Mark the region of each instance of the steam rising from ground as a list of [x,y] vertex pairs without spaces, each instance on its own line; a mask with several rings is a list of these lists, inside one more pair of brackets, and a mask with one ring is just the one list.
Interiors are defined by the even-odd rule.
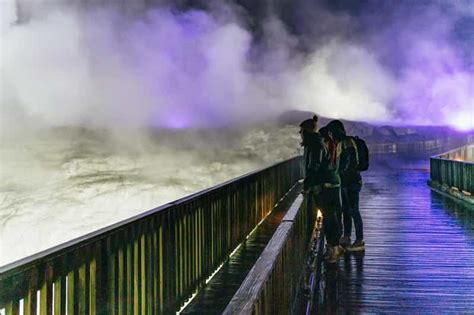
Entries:
[[[2,92],[0,103],[3,115],[2,124],[25,122],[57,126],[76,125],[107,127],[118,124],[180,128],[203,126],[222,126],[243,121],[267,119],[286,109],[310,110],[332,117],[375,122],[396,122],[408,124],[445,124],[464,129],[474,129],[472,105],[474,101],[472,54],[473,34],[462,30],[472,25],[474,17],[468,1],[444,2],[425,1],[421,4],[403,1],[396,5],[367,4],[357,16],[351,11],[331,10],[320,5],[305,7],[297,1],[293,8],[295,12],[308,11],[305,15],[283,23],[276,14],[268,14],[261,20],[263,39],[255,40],[247,25],[245,12],[229,5],[213,5],[206,11],[177,11],[165,6],[144,8],[139,15],[128,15],[114,6],[91,6],[80,8],[58,1],[38,3],[19,0],[25,7],[30,6],[30,20],[21,24],[10,24],[17,19],[13,0],[2,3],[4,15],[1,32],[2,54]],[[289,33],[287,25],[304,23],[302,34]]]
[[203,134],[196,131],[144,136],[146,132],[135,133],[129,130],[119,130],[120,138],[110,134],[110,130],[92,131],[64,128],[37,133],[34,137],[26,136],[1,146],[2,166],[0,170],[0,266],[13,261],[59,244],[185,196],[296,155],[300,138],[293,125],[282,129],[254,129],[244,132],[213,131]]

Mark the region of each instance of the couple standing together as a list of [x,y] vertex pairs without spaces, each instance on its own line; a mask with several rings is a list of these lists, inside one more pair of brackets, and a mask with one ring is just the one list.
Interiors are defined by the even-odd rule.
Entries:
[[[356,142],[357,138],[347,136],[343,123],[338,120],[333,120],[317,131],[318,117],[314,115],[313,119],[307,119],[300,124],[300,133],[304,150],[304,157],[305,177],[303,183],[303,192],[308,198],[308,204],[314,209],[319,208],[323,215],[323,227],[326,238],[327,246],[324,258],[327,263],[334,263],[343,255],[344,251],[361,251],[365,249],[365,244],[363,238],[363,224],[359,209],[359,195],[362,185],[360,171],[368,168],[368,150],[367,153],[367,166],[361,165],[360,150]],[[354,222],[356,239],[351,245],[352,222]],[[343,217],[343,226],[341,223]]]

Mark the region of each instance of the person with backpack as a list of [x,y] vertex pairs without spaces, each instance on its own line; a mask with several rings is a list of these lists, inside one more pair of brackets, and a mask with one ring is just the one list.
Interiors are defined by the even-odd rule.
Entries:
[[[341,210],[340,181],[337,169],[337,164],[332,158],[329,151],[325,145],[321,136],[316,132],[317,124],[317,115],[312,119],[307,119],[300,124],[300,134],[302,138],[302,145],[304,148],[304,162],[305,176],[303,182],[303,193],[308,196],[309,204],[313,209],[314,204],[321,209],[323,216],[323,227],[326,237],[327,243],[326,252],[323,257],[327,263],[334,263],[343,255],[344,249],[340,246],[339,242],[341,235],[341,228],[337,213]],[[313,219],[315,214],[312,214]]]
[[[343,123],[338,120],[333,120],[328,125],[329,135],[337,144],[336,148],[340,163],[339,166],[339,173],[341,180],[341,187],[344,231],[340,243],[348,251],[361,251],[365,250],[365,245],[363,231],[363,223],[359,208],[359,196],[362,186],[362,179],[360,172],[368,168],[368,150],[364,141],[358,138],[347,136]],[[352,223],[354,222],[355,232],[356,238],[351,245]]]

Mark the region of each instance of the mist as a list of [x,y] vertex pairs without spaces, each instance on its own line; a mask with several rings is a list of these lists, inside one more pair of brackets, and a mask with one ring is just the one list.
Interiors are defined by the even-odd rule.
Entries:
[[396,125],[445,125],[464,130],[474,130],[472,40],[473,11],[469,2],[407,1],[381,5],[369,0],[359,7],[329,5],[327,1],[303,1],[281,2],[279,6],[264,1],[256,12],[238,3],[213,1],[194,6],[172,5],[166,1],[102,1],[98,4],[60,0],[48,1],[8,0],[0,2],[0,141],[0,266],[7,263],[243,174],[297,155],[299,139],[295,126],[277,126],[272,124],[281,113],[290,110],[312,111],[327,117]]
[[472,26],[473,10],[468,1],[423,1],[418,4],[403,1],[396,5],[377,5],[370,2],[356,11],[349,9],[334,9],[320,1],[309,7],[298,2],[291,6],[293,16],[281,19],[276,6],[259,21],[260,39],[255,39],[255,33],[249,27],[249,13],[235,4],[215,2],[204,10],[193,9],[179,10],[168,5],[144,6],[133,15],[112,1],[105,1],[106,5],[66,5],[64,1],[35,2],[19,1],[29,8],[29,19],[20,23],[13,0],[3,3],[2,32],[2,92],[1,97],[2,125],[23,123],[50,126],[74,125],[108,127],[120,125],[173,128],[210,127],[266,120],[288,109],[310,110],[329,117],[383,123],[448,125],[465,130],[473,129],[472,48],[472,32],[462,32],[462,23]]

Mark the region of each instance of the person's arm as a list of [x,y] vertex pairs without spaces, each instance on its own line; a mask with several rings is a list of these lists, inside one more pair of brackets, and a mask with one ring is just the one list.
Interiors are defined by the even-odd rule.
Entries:
[[304,184],[304,191],[310,190],[310,187],[315,186],[317,182],[317,178],[321,165],[323,158],[324,152],[323,147],[319,144],[313,145],[309,148],[309,158],[306,173],[303,184]]

